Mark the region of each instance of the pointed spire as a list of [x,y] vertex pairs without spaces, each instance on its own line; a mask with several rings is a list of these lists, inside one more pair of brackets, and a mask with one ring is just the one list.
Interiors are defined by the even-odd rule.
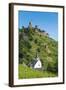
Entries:
[[36,51],[36,59],[38,57],[38,53]]

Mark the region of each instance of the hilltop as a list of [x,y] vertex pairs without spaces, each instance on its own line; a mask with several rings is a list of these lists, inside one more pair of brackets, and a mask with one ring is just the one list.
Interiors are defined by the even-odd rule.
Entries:
[[31,22],[30,21],[28,27],[21,26],[23,27],[20,29],[19,30],[19,64],[25,64],[29,69],[29,63],[32,61],[36,54],[37,51],[38,53],[38,54],[42,63],[42,67],[44,68],[44,71],[48,71],[56,73],[58,73],[58,42],[51,38],[50,37],[48,33],[44,30],[39,29],[37,25],[34,27],[33,27]]

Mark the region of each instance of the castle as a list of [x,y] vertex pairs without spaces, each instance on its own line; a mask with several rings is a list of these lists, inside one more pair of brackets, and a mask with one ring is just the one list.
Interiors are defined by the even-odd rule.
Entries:
[[44,30],[39,29],[37,25],[36,24],[34,28],[32,25],[32,22],[30,20],[28,27],[26,29],[23,25],[22,28],[23,29],[32,30],[33,29],[36,33],[37,31],[39,35],[49,36],[49,34]]

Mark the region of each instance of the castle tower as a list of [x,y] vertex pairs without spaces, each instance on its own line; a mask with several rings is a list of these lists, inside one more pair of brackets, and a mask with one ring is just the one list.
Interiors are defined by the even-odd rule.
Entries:
[[30,20],[28,28],[31,29],[32,29],[32,24]]

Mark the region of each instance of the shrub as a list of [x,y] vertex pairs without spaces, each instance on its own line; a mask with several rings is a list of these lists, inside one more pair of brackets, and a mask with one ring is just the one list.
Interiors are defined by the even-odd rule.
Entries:
[[34,42],[37,44],[38,40],[36,38]]
[[40,52],[40,48],[37,48],[37,52]]

